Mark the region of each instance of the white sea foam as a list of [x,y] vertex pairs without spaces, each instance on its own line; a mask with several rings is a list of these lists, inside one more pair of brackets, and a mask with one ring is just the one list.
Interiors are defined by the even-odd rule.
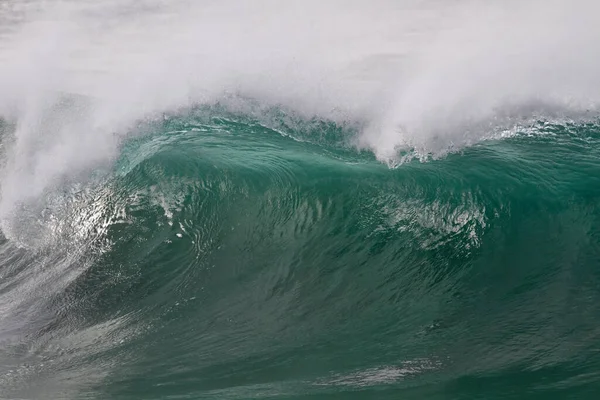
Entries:
[[[232,94],[252,98],[266,104],[283,106],[301,115],[330,119],[362,121],[364,127],[355,144],[369,148],[383,161],[393,161],[401,148],[415,148],[423,152],[442,152],[450,146],[464,145],[487,135],[486,129],[545,112],[577,112],[596,107],[600,93],[600,58],[594,50],[600,38],[600,28],[596,22],[600,4],[592,0],[504,1],[479,2],[460,0],[451,2],[430,0],[318,1],[165,1],[36,1],[0,2],[0,115],[17,123],[12,143],[4,139],[5,158],[1,176],[0,220],[6,221],[18,205],[38,197],[66,177],[110,163],[118,153],[118,146],[135,121],[150,115],[200,103],[210,103]],[[75,93],[87,99],[77,107],[59,102],[65,93]]]

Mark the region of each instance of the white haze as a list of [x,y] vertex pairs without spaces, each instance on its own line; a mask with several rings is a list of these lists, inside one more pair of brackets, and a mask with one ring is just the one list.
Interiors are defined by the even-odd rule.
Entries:
[[[299,114],[340,121],[362,121],[364,128],[355,145],[369,148],[383,161],[394,161],[400,149],[416,148],[424,152],[440,152],[449,146],[477,141],[490,133],[481,127],[529,117],[540,110],[560,110],[567,115],[596,107],[600,98],[599,3],[592,0],[498,1],[280,0],[230,1],[8,1],[0,0],[0,116],[17,124],[14,140],[2,139],[5,157],[1,181],[0,217],[7,231],[7,218],[18,205],[42,194],[60,179],[111,162],[124,136],[136,121],[155,114],[200,103],[210,103],[232,94],[253,98],[265,104],[280,105]],[[63,93],[75,93],[92,99],[86,111],[71,115],[57,110],[56,102]]]

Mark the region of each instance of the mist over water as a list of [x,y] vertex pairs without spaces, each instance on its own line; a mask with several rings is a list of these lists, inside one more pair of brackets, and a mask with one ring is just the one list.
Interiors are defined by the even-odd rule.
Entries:
[[[262,0],[254,3],[230,2],[149,1],[143,2],[3,2],[2,13],[9,31],[2,36],[1,114],[18,121],[14,158],[20,160],[7,171],[8,179],[27,180],[33,195],[54,178],[113,157],[118,143],[136,121],[170,110],[219,101],[231,96],[256,99],[262,103],[284,107],[292,112],[337,121],[360,121],[363,127],[355,140],[360,145],[371,149],[384,161],[394,159],[399,149],[415,147],[426,153],[443,151],[448,145],[476,141],[489,132],[464,133],[464,128],[506,114],[507,119],[529,118],[531,114],[518,114],[523,105],[543,115],[547,108],[564,115],[596,108],[599,85],[597,75],[600,59],[593,49],[600,36],[595,17],[600,7],[593,1],[468,2],[410,1],[283,2]],[[40,128],[40,120],[69,93],[93,99],[86,112],[69,110],[50,127]],[[41,145],[42,137],[50,137],[53,145]]]
[[600,132],[600,53],[600,3],[591,0],[469,1],[410,0],[246,1],[84,0],[0,1],[0,398],[351,398],[490,398],[591,398],[598,388],[598,303]]

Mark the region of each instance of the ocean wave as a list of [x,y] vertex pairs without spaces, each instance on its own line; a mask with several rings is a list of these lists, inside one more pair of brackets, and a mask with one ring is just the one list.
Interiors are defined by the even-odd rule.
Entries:
[[[593,333],[593,322],[584,317],[595,295],[593,260],[599,253],[596,240],[600,128],[593,122],[542,123],[502,138],[485,140],[430,162],[414,160],[392,169],[366,153],[336,141],[342,126],[310,120],[302,132],[266,125],[244,115],[221,115],[202,110],[162,119],[147,126],[147,134],[125,141],[113,166],[90,180],[65,180],[39,201],[21,206],[2,245],[3,303],[3,389],[10,396],[37,398],[49,387],[56,387],[54,396],[124,397],[135,386],[136,396],[153,397],[191,393],[239,398],[344,393],[348,390],[407,390],[431,382],[457,382],[511,369],[562,368],[585,354],[573,348],[567,355],[538,341],[541,336],[564,343]],[[409,365],[414,359],[430,360],[417,368],[380,366]],[[310,140],[316,125],[323,134]]]

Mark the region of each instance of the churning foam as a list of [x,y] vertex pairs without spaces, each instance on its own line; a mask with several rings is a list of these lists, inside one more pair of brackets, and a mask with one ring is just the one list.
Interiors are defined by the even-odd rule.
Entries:
[[[600,94],[600,58],[595,51],[600,35],[596,19],[600,5],[594,0],[490,1],[485,3],[473,1],[393,0],[213,1],[41,1],[0,2],[0,115],[17,123],[12,141],[3,140],[5,157],[1,180],[0,219],[7,219],[17,205],[38,197],[66,176],[112,162],[124,136],[135,122],[150,115],[200,103],[210,103],[230,94],[254,98],[263,103],[283,106],[302,115],[362,121],[366,127],[357,140],[357,145],[370,148],[382,160],[394,159],[400,147],[413,147],[433,152],[481,137],[484,126],[550,106],[563,110],[579,110],[597,106]],[[75,93],[88,99],[76,107],[63,102],[65,93]]]

